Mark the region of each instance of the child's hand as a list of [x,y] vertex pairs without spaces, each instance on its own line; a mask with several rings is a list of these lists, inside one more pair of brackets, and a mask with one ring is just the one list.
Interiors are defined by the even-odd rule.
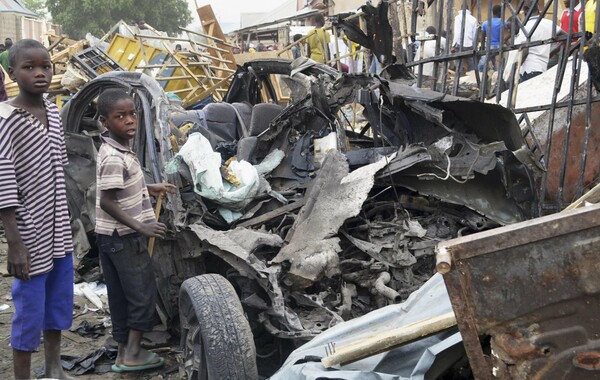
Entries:
[[167,192],[172,194],[176,193],[177,189],[175,185],[167,183],[161,183],[157,184],[148,184],[147,187],[150,195],[156,197],[162,196]]
[[147,237],[152,237],[165,238],[167,229],[165,224],[158,222],[150,222],[152,223],[142,224],[138,230],[138,232],[142,234]]
[[7,259],[8,259],[7,266],[8,273],[22,280],[30,280],[30,254],[27,248],[22,241],[14,244],[9,244],[8,248]]

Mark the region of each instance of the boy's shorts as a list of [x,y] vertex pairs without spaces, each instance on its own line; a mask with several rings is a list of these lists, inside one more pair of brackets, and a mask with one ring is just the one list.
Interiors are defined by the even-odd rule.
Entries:
[[15,278],[12,287],[12,294],[15,311],[12,322],[11,345],[13,349],[30,352],[36,350],[40,343],[42,331],[53,330],[65,330],[71,327],[73,311],[73,255],[69,253],[63,258],[54,259],[53,269],[49,272],[40,275],[32,276],[30,280],[26,281]]
[[126,343],[131,329],[141,331],[151,331],[154,325],[154,319],[156,300],[156,283],[153,263],[147,249],[147,238],[138,233],[119,236],[115,232],[112,236],[97,234],[97,241],[101,265],[108,292],[108,299],[111,317],[113,338],[119,343]]

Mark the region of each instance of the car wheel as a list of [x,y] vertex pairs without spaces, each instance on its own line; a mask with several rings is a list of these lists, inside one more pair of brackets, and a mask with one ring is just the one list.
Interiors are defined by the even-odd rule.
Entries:
[[258,379],[258,375],[256,363],[256,352],[252,335],[249,324],[244,315],[240,301],[233,287],[224,277],[214,274],[206,274],[190,278],[183,282],[180,290],[179,307],[181,326],[181,343],[184,353],[184,364],[187,378],[191,380],[218,379]]

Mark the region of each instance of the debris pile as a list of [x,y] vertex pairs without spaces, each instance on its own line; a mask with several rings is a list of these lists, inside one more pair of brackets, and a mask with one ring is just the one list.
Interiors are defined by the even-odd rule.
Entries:
[[[84,40],[75,41],[65,36],[48,34],[43,37],[48,41],[54,74],[49,91],[59,107],[87,83],[98,76],[109,72],[120,71],[142,72],[158,80],[163,90],[182,103],[185,108],[207,100],[220,101],[227,90],[236,66],[234,57],[231,51],[232,45],[227,43],[219,27],[208,22],[204,23],[206,33],[181,28],[184,37],[170,37],[147,24],[139,25],[130,25],[120,20],[110,31],[100,38],[88,34]],[[18,86],[7,77],[6,89],[9,97],[18,95]],[[199,15],[207,20],[215,18],[210,6],[205,6],[198,9]],[[185,50],[177,49],[184,44]]]
[[[158,312],[164,326],[174,326],[179,319],[178,296],[182,282],[191,277],[206,273],[221,274],[234,285],[251,325],[260,358],[281,362],[290,350],[282,341],[304,342],[338,323],[405,300],[431,277],[435,270],[434,249],[438,242],[534,217],[537,211],[535,184],[539,169],[524,142],[515,116],[506,109],[411,87],[415,80],[402,66],[392,66],[380,76],[342,74],[329,66],[302,59],[293,62],[276,59],[249,61],[236,70],[229,46],[219,36],[196,33],[210,42],[198,42],[187,29],[188,39],[170,38],[146,25],[142,30],[121,22],[99,40],[89,36],[85,42],[52,37],[55,48],[61,50],[52,55],[53,62],[64,72],[56,77],[67,98],[62,115],[69,161],[66,174],[79,275],[86,281],[99,280],[94,245],[95,201],[95,161],[102,131],[95,108],[95,98],[107,87],[123,87],[135,96],[140,126],[132,145],[151,182],[167,181],[178,185],[179,193],[167,196],[160,219],[170,227],[168,239],[157,241],[154,253],[160,294]],[[174,51],[172,43],[185,41],[188,51]],[[101,310],[101,299],[93,304]]]
[[[516,122],[511,114],[500,107],[472,102],[435,93],[423,93],[401,84],[383,81],[369,76],[342,76],[326,67],[309,65],[305,70],[288,78],[296,92],[289,106],[260,124],[254,120],[262,108],[234,101],[246,100],[241,94],[229,93],[230,109],[245,108],[249,124],[234,115],[230,122],[210,120],[213,105],[207,106],[181,149],[198,152],[197,139],[202,138],[205,151],[210,141],[215,157],[211,173],[218,173],[221,164],[241,182],[236,185],[229,177],[218,178],[234,192],[243,190],[249,181],[235,166],[254,168],[272,160],[272,153],[284,152],[272,171],[262,172],[255,192],[243,202],[232,204],[224,197],[206,196],[216,188],[208,183],[211,170],[205,156],[179,161],[172,173],[181,173],[183,208],[173,220],[182,222],[176,228],[191,228],[209,251],[222,258],[245,277],[260,279],[264,288],[242,286],[242,304],[261,309],[260,320],[276,336],[309,337],[341,321],[402,300],[424,283],[434,272],[434,248],[437,242],[529,218],[535,211],[534,177],[535,167],[525,153]],[[341,111],[343,106],[360,102],[368,123],[360,132],[354,130]],[[268,63],[246,64],[236,77],[243,77],[250,72],[266,72]],[[319,143],[330,139],[330,145],[319,153]],[[225,125],[231,133],[229,140],[223,137]],[[493,120],[482,116],[495,113]],[[232,144],[224,153],[223,144]],[[255,274],[248,274],[248,265]]]
[[[534,183],[539,170],[525,145],[513,113],[501,107],[415,89],[399,81],[388,81],[368,75],[344,75],[327,66],[308,61],[263,60],[249,62],[240,67],[223,103],[210,103],[201,110],[186,110],[169,100],[157,82],[143,74],[115,72],[92,81],[72,99],[65,120],[70,163],[66,174],[74,196],[80,194],[73,217],[81,220],[88,237],[93,230],[93,207],[94,177],[84,178],[75,165],[93,165],[99,139],[94,110],[88,107],[101,90],[109,86],[128,86],[140,101],[140,132],[133,145],[141,162],[156,182],[165,180],[178,185],[180,193],[168,196],[160,219],[171,227],[170,239],[156,242],[154,258],[158,268],[161,319],[169,326],[178,318],[177,294],[184,279],[205,273],[220,273],[235,286],[251,325],[260,356],[278,362],[286,357],[285,349],[278,359],[271,357],[282,340],[306,341],[338,323],[404,300],[432,276],[435,270],[434,247],[440,241],[531,218],[537,209]],[[263,103],[273,75],[280,75],[291,91],[289,106]],[[349,116],[348,107],[358,110],[357,123]]]

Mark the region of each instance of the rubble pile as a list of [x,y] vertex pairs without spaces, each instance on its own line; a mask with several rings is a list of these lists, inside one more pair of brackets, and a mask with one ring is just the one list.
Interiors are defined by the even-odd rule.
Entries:
[[[342,321],[403,300],[435,273],[434,246],[440,241],[531,218],[537,209],[534,183],[538,171],[511,112],[501,107],[416,89],[400,81],[387,81],[371,75],[347,75],[311,61],[257,60],[240,67],[223,103],[210,103],[201,110],[187,110],[170,101],[158,83],[143,73],[113,72],[93,80],[71,99],[63,114],[70,163],[66,170],[74,224],[80,226],[76,246],[93,247],[95,172],[84,168],[94,166],[100,131],[93,101],[104,88],[121,85],[133,92],[139,104],[140,129],[132,145],[152,182],[168,181],[179,186],[179,194],[168,195],[160,218],[171,230],[168,240],[156,241],[155,253],[160,299],[160,315],[166,325],[173,326],[179,318],[178,295],[183,280],[205,273],[219,273],[234,285],[252,327],[259,358],[281,363],[287,354],[277,349],[283,339],[302,343]],[[281,75],[291,94],[287,107],[265,102],[265,92],[273,75]],[[357,123],[349,117],[348,107],[358,110]]]
[[[200,42],[186,52],[174,52],[158,32],[151,29],[137,31],[121,22],[101,39],[88,38],[87,44],[57,38],[56,45],[67,44],[53,57],[63,70],[60,94],[69,98],[62,111],[69,162],[66,175],[79,276],[86,281],[100,280],[94,243],[96,155],[102,132],[94,102],[105,88],[121,87],[133,94],[139,113],[139,129],[132,145],[151,183],[166,181],[178,185],[179,193],[167,196],[160,219],[169,226],[168,239],[157,241],[154,254],[159,292],[158,313],[165,326],[193,323],[193,316],[179,314],[179,293],[184,280],[206,273],[221,274],[233,285],[251,325],[259,359],[281,363],[293,347],[341,322],[405,300],[435,273],[434,250],[438,242],[535,217],[537,211],[535,183],[539,170],[524,141],[514,115],[507,109],[413,87],[414,79],[403,67],[391,66],[379,76],[363,74],[348,75],[310,60],[253,60],[234,71],[214,44],[204,51]],[[192,362],[193,352],[186,351],[184,363]]]
[[[178,248],[189,253],[190,260],[211,253],[233,268],[228,277],[240,290],[242,304],[259,315],[254,322],[279,338],[307,339],[339,322],[403,300],[434,274],[434,246],[440,241],[530,218],[535,211],[534,177],[537,169],[522,142],[514,116],[502,108],[428,92],[420,92],[404,84],[394,83],[365,75],[345,76],[322,65],[307,62],[287,69],[292,74],[287,80],[294,95],[286,108],[270,105],[278,111],[268,115],[262,105],[248,103],[250,83],[237,88],[234,82],[224,104],[207,105],[203,111],[175,111],[171,122],[186,129],[189,137],[180,138],[181,150],[167,166],[174,180],[180,183],[181,197],[170,206],[176,230],[191,229],[202,244],[199,250],[179,244]],[[282,72],[289,62],[248,62],[235,77],[250,81],[258,73]],[[366,127],[357,132],[341,108],[356,103],[362,104]],[[214,182],[215,173],[223,174]]]

